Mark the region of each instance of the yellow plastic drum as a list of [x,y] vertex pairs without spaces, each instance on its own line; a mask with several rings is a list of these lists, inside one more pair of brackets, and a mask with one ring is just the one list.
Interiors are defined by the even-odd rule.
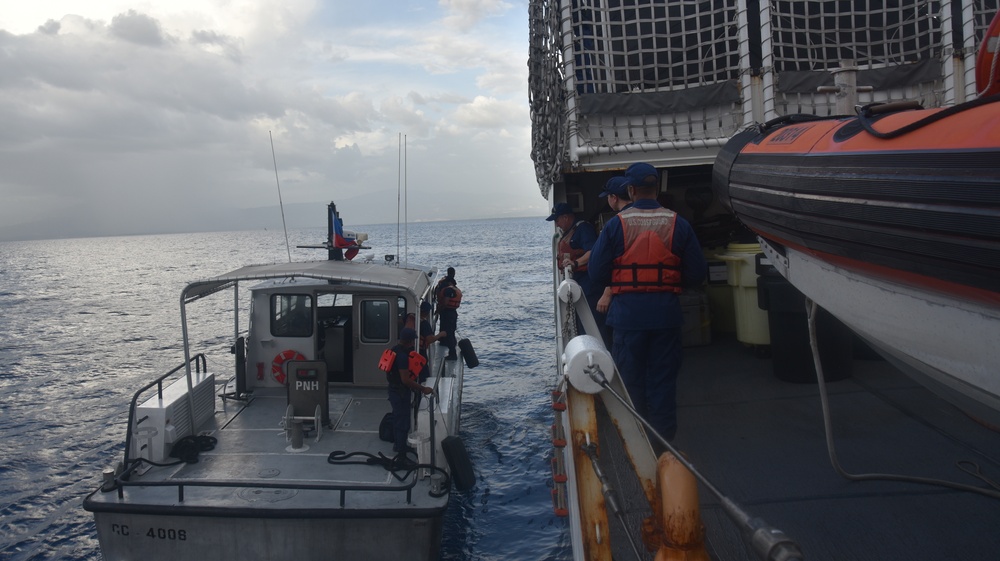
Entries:
[[715,258],[726,262],[728,267],[728,284],[732,287],[736,324],[736,339],[748,345],[770,345],[767,312],[758,308],[757,281],[755,255],[761,252],[760,244],[732,243],[727,246],[726,251],[716,254]]

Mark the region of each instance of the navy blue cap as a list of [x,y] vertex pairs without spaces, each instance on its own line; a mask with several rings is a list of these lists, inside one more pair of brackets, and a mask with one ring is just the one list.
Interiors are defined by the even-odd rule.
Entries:
[[417,335],[415,330],[411,328],[403,328],[399,333],[399,340],[404,341],[412,341],[416,339]]
[[616,176],[611,178],[607,181],[603,191],[599,195],[600,198],[604,198],[612,194],[621,197],[627,198],[627,191],[628,181],[626,177],[622,176]]
[[627,168],[625,176],[628,184],[639,188],[646,187],[659,186],[659,176],[656,168],[647,163],[635,163]]
[[431,303],[427,301],[423,301],[420,306],[421,313],[422,312],[427,312],[431,311],[432,307]]
[[574,214],[572,207],[567,203],[557,203],[554,207],[550,216],[545,220],[549,221],[553,221],[559,216],[566,214]]

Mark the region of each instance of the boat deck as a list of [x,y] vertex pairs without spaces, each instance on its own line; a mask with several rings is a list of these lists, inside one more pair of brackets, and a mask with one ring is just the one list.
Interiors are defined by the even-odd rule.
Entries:
[[[324,427],[318,441],[314,429],[305,433],[303,450],[293,450],[281,424],[287,405],[285,389],[257,389],[249,403],[229,400],[199,432],[216,438],[215,448],[198,453],[197,462],[154,468],[131,479],[140,486],[125,486],[123,501],[115,492],[94,494],[93,501],[105,503],[112,510],[151,508],[168,514],[181,505],[187,509],[220,509],[231,514],[247,509],[281,510],[281,516],[300,515],[341,517],[360,510],[381,510],[384,516],[422,509],[443,510],[449,498],[429,496],[430,478],[415,479],[414,472],[403,469],[395,472],[403,479],[398,479],[381,464],[365,465],[365,460],[371,456],[393,458],[392,443],[379,440],[378,429],[381,419],[390,409],[384,388],[337,388],[330,389],[329,411],[332,427]],[[327,461],[333,451],[365,453],[336,464]],[[440,390],[450,391],[454,378],[442,378]],[[179,486],[183,486],[183,502],[178,500]],[[420,407],[428,406],[425,398]]]
[[[752,516],[761,518],[797,542],[806,559],[936,560],[940,559],[995,560],[1000,550],[1000,500],[948,488],[896,481],[849,481],[836,473],[828,456],[818,385],[788,383],[774,376],[771,359],[761,358],[730,336],[717,337],[711,345],[686,348],[679,386],[679,429],[674,444],[720,490]],[[854,359],[852,377],[827,384],[837,458],[847,472],[901,474],[946,480],[985,488],[989,484],[969,473],[978,469],[986,479],[1000,482],[1000,434],[975,421],[880,360]],[[700,494],[709,550],[713,558],[726,561],[758,559],[740,538],[739,531],[723,510],[719,501],[702,485]]]

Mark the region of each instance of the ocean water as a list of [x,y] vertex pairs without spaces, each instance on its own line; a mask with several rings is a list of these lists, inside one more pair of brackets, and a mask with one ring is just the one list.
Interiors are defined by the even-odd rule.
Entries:
[[[0,243],[0,526],[0,560],[101,560],[93,520],[81,507],[82,498],[99,484],[101,470],[120,460],[129,399],[141,385],[181,363],[179,294],[187,282],[248,264],[287,261],[288,255],[282,231],[248,231]],[[551,224],[537,218],[390,225],[347,227],[369,233],[376,258],[399,251],[400,259],[444,268],[454,266],[464,295],[458,331],[473,343],[481,365],[466,371],[462,435],[478,476],[475,488],[451,496],[441,557],[447,560],[556,560],[569,558],[569,534],[564,522],[551,509],[549,428],[552,421],[548,390],[554,374],[550,254]],[[230,370],[231,315],[198,326],[191,332],[195,346],[209,349],[209,368],[217,372]],[[326,252],[294,247],[322,242],[325,229],[293,229],[288,232],[293,259],[322,259]]]

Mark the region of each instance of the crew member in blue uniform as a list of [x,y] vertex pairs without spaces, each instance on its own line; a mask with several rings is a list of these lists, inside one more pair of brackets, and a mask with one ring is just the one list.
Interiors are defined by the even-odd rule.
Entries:
[[[580,286],[593,316],[599,327],[604,324],[604,315],[598,312],[596,306],[602,291],[592,283],[587,272],[591,249],[596,239],[596,232],[592,224],[584,220],[577,220],[572,207],[566,203],[558,203],[554,207],[550,216],[545,219],[553,222],[562,231],[557,250],[560,268],[564,269],[568,266],[572,267],[572,277]],[[578,321],[578,331],[582,332],[582,324]]]
[[[684,287],[697,287],[704,281],[708,267],[691,224],[674,212],[661,206],[657,200],[660,182],[657,170],[647,163],[635,163],[627,169],[625,176],[628,183],[627,192],[633,203],[609,220],[592,248],[589,264],[590,279],[602,288],[608,286],[613,294],[606,321],[613,331],[612,354],[635,408],[665,439],[672,439],[676,432],[676,383],[682,356],[683,313],[678,295]],[[654,449],[659,452],[664,449],[654,440]]]
[[[604,190],[599,194],[599,198],[606,198],[608,205],[616,214],[631,205],[631,200],[627,191],[627,179],[623,176],[616,176],[611,178],[606,182]],[[609,285],[603,291],[595,306],[597,313],[602,317],[599,325],[606,348],[610,350],[612,346],[612,329],[606,324],[606,317],[612,298],[612,292]],[[593,283],[594,287],[599,287],[599,283]]]
[[407,327],[400,331],[398,344],[391,350],[395,353],[395,358],[391,368],[387,373],[388,391],[388,399],[392,408],[392,413],[394,444],[393,448],[394,452],[401,453],[413,452],[412,447],[407,446],[407,436],[410,429],[411,391],[424,395],[431,393],[433,388],[423,386],[418,380],[419,371],[413,372],[411,368],[411,361],[410,352],[414,350],[414,344],[417,337],[416,331]]

